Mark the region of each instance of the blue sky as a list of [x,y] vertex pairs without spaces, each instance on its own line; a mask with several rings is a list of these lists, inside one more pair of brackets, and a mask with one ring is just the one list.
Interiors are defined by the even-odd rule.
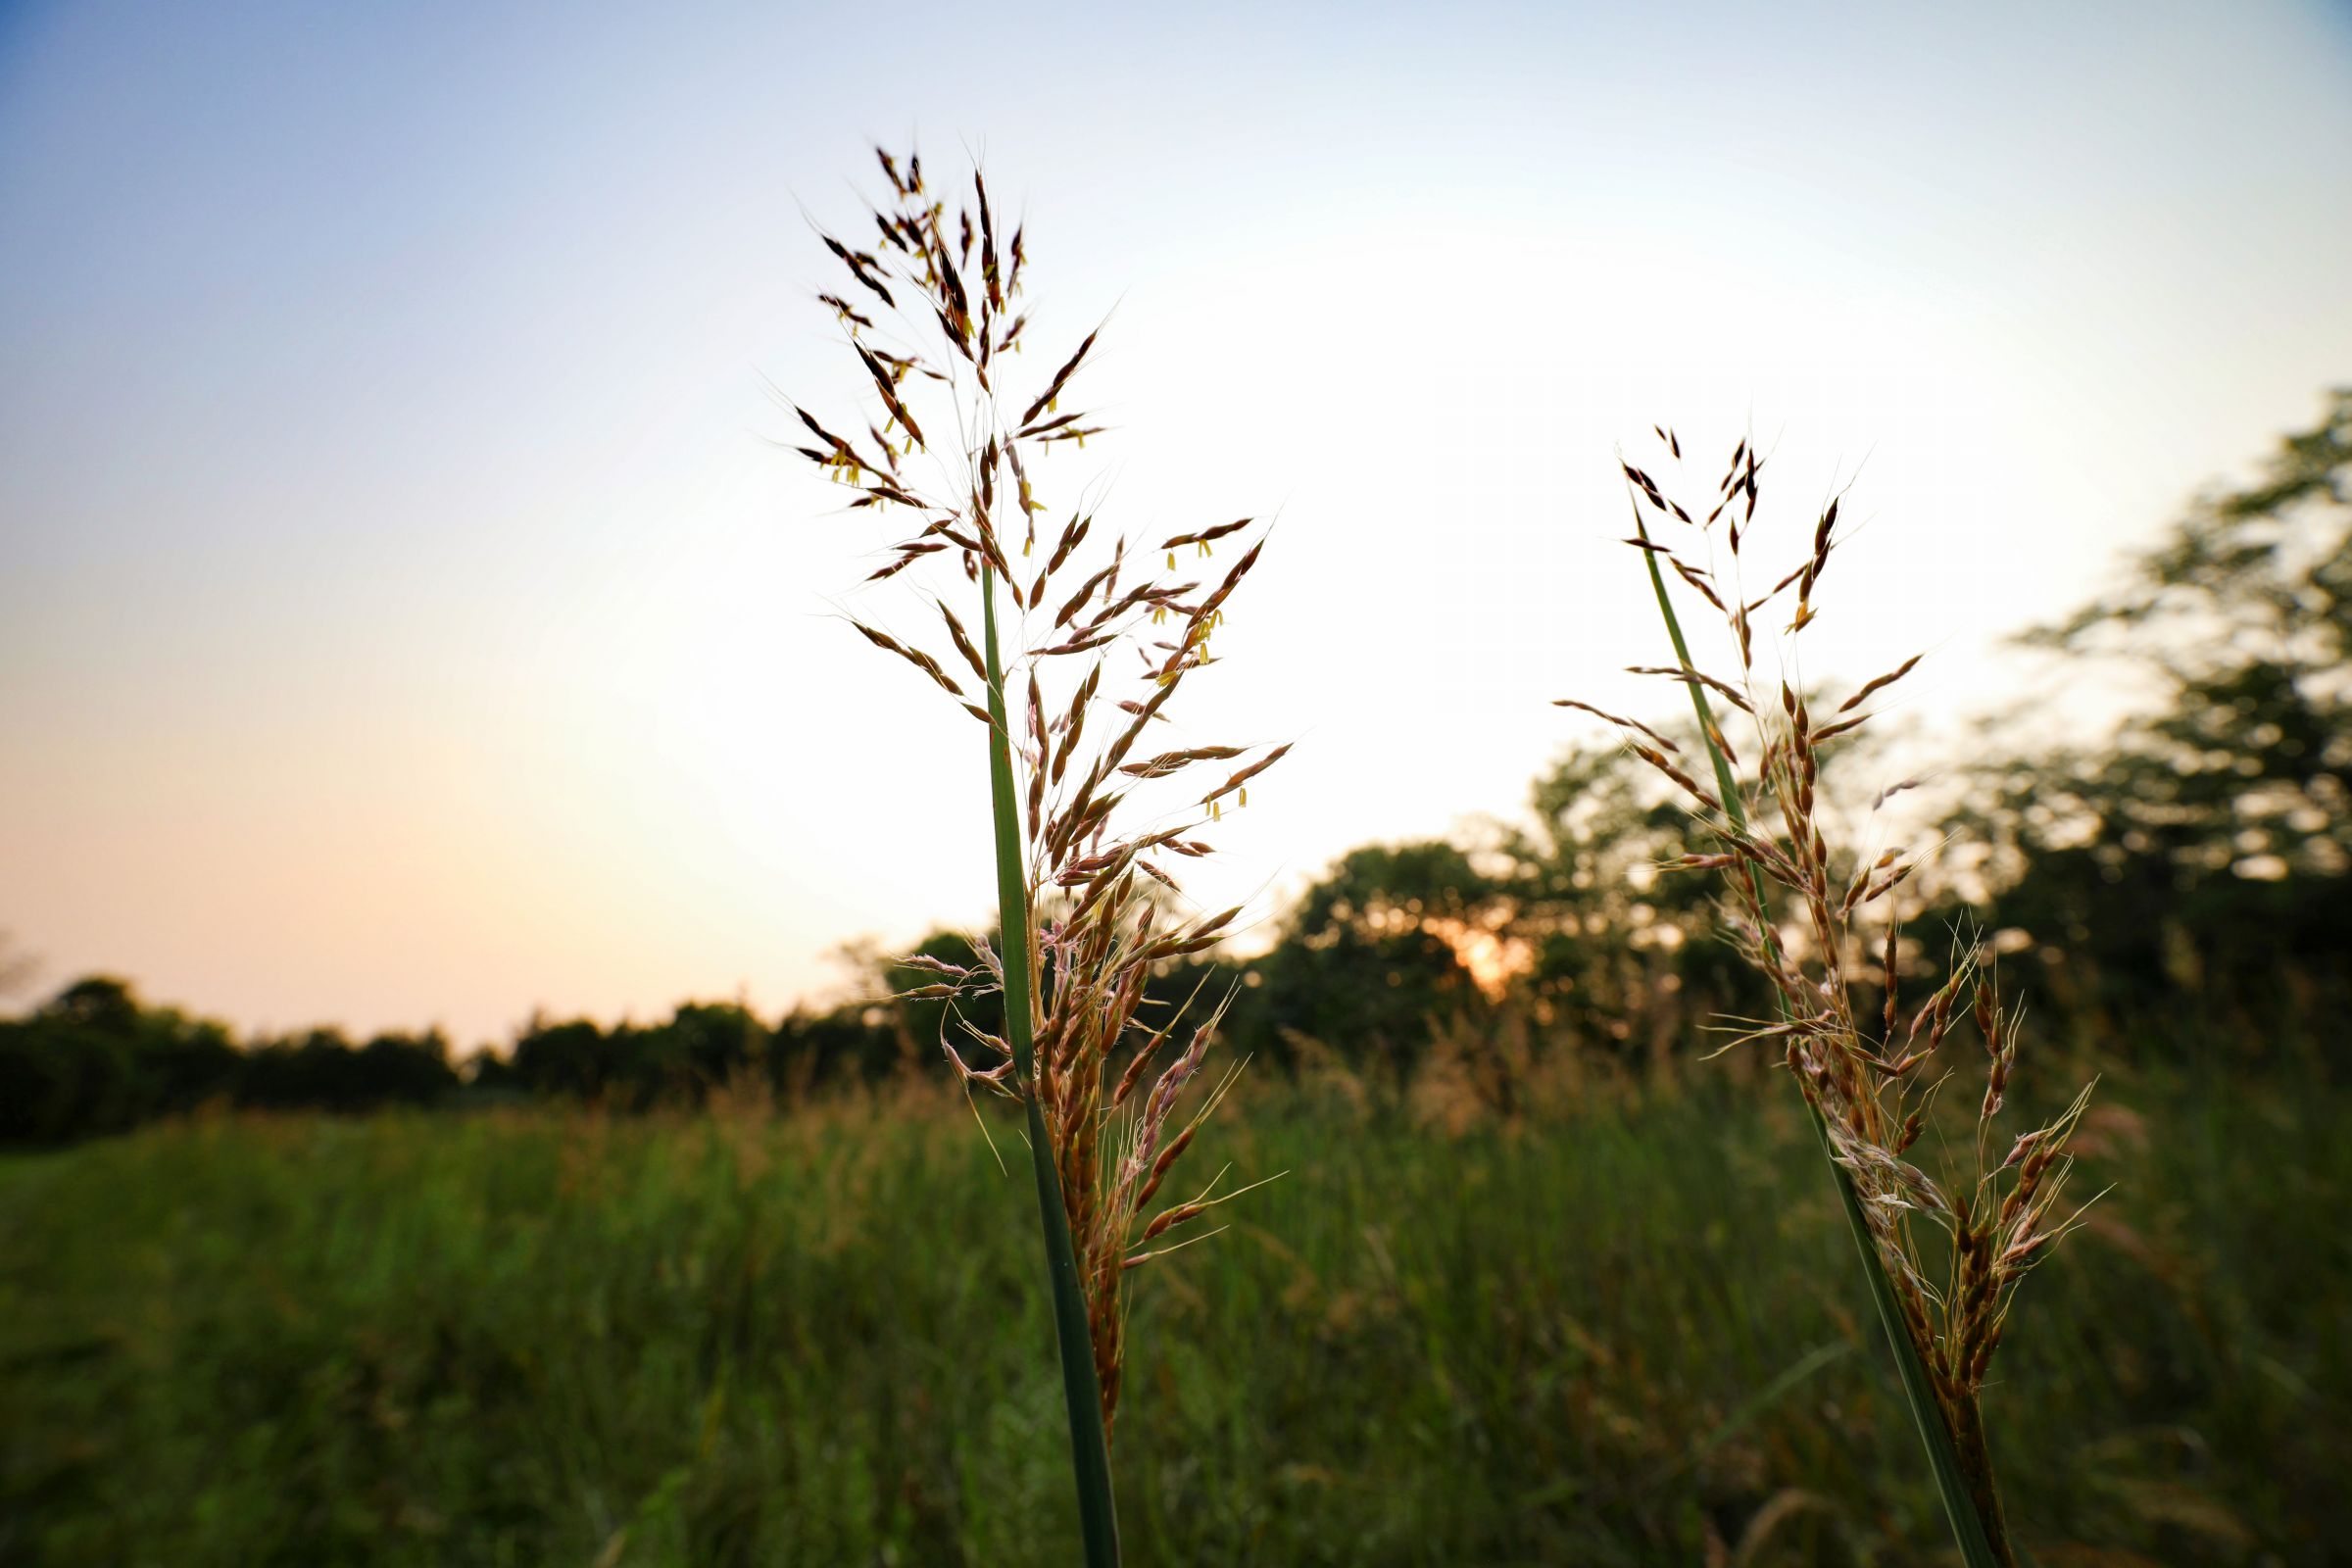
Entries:
[[1280,509],[1278,541],[1229,635],[1219,733],[1302,742],[1233,830],[1203,891],[1259,895],[1261,908],[1348,845],[1514,808],[1529,776],[1578,731],[1544,701],[1570,691],[1639,706],[1615,669],[1651,652],[1617,529],[1610,448],[1665,417],[1711,450],[1751,424],[1778,451],[1791,518],[1858,473],[1851,596],[1815,654],[1865,672],[1932,646],[1922,714],[1999,710],[2049,696],[1995,650],[2001,633],[2077,602],[2196,484],[2256,455],[2352,368],[2352,25],[2341,6],[1227,8],[1029,11],[77,5],[16,7],[0,24],[0,922],[56,982],[97,966],[246,1025],[447,1023],[468,1044],[542,1006],[611,1015],[741,989],[766,1006],[839,983],[829,948],[986,915],[978,791],[951,788],[955,719],[849,644],[832,612],[876,543],[770,443],[787,433],[766,382],[820,402],[855,390],[811,291],[826,275],[808,221],[850,222],[873,140],[920,138],[934,168],[984,152],[995,188],[1026,206],[1046,341],[1115,316],[1090,394],[1121,429],[1101,455],[1117,515],[1139,530]]

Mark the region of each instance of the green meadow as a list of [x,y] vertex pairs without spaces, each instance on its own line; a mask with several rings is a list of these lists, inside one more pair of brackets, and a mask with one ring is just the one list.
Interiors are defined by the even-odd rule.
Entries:
[[[1017,1143],[932,1087],[801,1108],[619,1119],[560,1109],[183,1119],[0,1167],[0,1561],[28,1564],[1054,1564],[1078,1556],[1051,1333]],[[1797,1098],[1713,1077],[1684,1087],[1591,1086],[1579,1107],[1496,1120],[1330,1078],[1235,1102],[1218,1143],[1238,1176],[1281,1178],[1229,1208],[1224,1231],[1138,1274],[1115,1452],[1129,1557],[1148,1564],[1939,1563],[1952,1548]],[[1985,1405],[2018,1538],[2041,1564],[2328,1563],[2350,1539],[2352,1248],[2341,1221],[2352,1187],[2342,1090],[2175,1074],[2108,1078],[2082,1136],[2084,1178],[2118,1190],[2031,1283]]]

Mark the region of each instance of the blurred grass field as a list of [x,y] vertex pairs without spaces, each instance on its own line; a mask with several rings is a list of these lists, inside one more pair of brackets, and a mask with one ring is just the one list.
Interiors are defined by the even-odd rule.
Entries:
[[[961,1103],[916,1095],[795,1113],[610,1119],[575,1111],[194,1121],[0,1164],[0,1562],[47,1564],[1046,1564],[1076,1560],[1051,1337],[1019,1165],[1003,1174]],[[1827,1181],[1792,1105],[1714,1081],[1692,1090],[1607,1093],[1583,1113],[1435,1131],[1403,1106],[1274,1090],[1237,1106],[1217,1144],[1243,1175],[1289,1174],[1236,1207],[1230,1229],[1141,1276],[1127,1397],[1116,1436],[1128,1553],[1135,1563],[1937,1563],[1950,1549]],[[2085,1176],[2120,1192],[2027,1288],[2021,1332],[1986,1401],[2013,1519],[2043,1564],[2328,1563],[2352,1538],[2352,1246],[2342,1222],[2352,1179],[2340,1090],[2110,1078],[2085,1137]]]

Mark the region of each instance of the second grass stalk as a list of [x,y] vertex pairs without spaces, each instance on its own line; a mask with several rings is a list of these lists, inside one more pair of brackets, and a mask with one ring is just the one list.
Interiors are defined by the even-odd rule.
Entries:
[[[1775,994],[1775,1017],[1739,1024],[1734,1041],[1772,1049],[1797,1085],[1832,1175],[1955,1540],[1969,1568],[2015,1568],[1993,1472],[1978,1398],[2024,1277],[2081,1218],[2057,1208],[2074,1161],[2066,1146],[2089,1100],[2086,1088],[2052,1121],[2015,1136],[2006,1158],[1995,1157],[2009,1134],[1996,1131],[2017,1060],[2021,1013],[2002,1001],[1986,956],[1972,942],[1960,942],[1932,994],[1905,1006],[1903,923],[1895,894],[1924,863],[1919,853],[1833,850],[1819,778],[1827,746],[1870,720],[1869,700],[1915,669],[1918,656],[1862,685],[1816,723],[1813,693],[1756,669],[1757,613],[1792,596],[1791,640],[1817,618],[1814,594],[1838,546],[1837,499],[1819,514],[1806,555],[1757,599],[1746,590],[1762,458],[1741,441],[1702,517],[1669,497],[1645,469],[1625,463],[1640,549],[1677,662],[1642,670],[1685,685],[1713,778],[1711,790],[1673,760],[1679,745],[1642,724],[1567,700],[1638,735],[1631,747],[1693,806],[1701,844],[1662,869],[1722,871],[1731,889],[1726,923],[1734,944]],[[1951,1058],[1969,1023],[1984,1050],[1985,1089],[1971,1137],[1951,1140],[1934,1176],[1909,1158],[1957,1065]],[[1665,579],[1668,565],[1720,615],[1739,660],[1724,677],[1696,666]],[[1717,720],[1716,697],[1752,720],[1755,755],[1747,783]],[[1688,530],[1689,554],[1652,536],[1649,518]],[[1855,994],[1874,974],[1885,1006],[1865,1012]],[[1680,440],[1660,426],[1665,461],[1680,464]],[[1918,780],[1882,791],[1875,807]]]
[[[1878,1317],[1896,1361],[1906,1400],[1930,1461],[1948,1522],[1968,1568],[2015,1568],[2007,1546],[1997,1496],[1986,1476],[1981,1493],[1967,1481],[1932,1379],[1912,1340],[1848,1172],[1838,1160],[1820,1110],[1808,1102],[1809,1120],[1839,1194],[1841,1209],[1858,1251]],[[1743,833],[1747,825],[1740,790],[1717,738],[1718,729],[1704,686],[1696,678],[1685,681],[1728,819]],[[1654,551],[1643,550],[1643,559],[1679,667],[1694,675],[1696,671]],[[1744,868],[1752,900],[1762,903],[1753,865]],[[1648,535],[1637,516],[1637,526],[1643,540]]]

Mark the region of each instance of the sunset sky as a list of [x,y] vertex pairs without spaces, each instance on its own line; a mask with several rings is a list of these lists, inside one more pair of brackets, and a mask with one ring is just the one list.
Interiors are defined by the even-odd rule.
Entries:
[[94,968],[241,1028],[447,1026],[461,1047],[503,1038],[534,1007],[610,1017],[742,992],[765,1009],[841,990],[837,946],[988,917],[984,763],[973,726],[848,631],[837,612],[899,615],[890,588],[856,589],[887,534],[804,472],[769,382],[817,407],[853,408],[858,375],[812,292],[833,282],[809,222],[852,223],[876,141],[918,142],[937,172],[984,156],[995,192],[1026,213],[1040,354],[1113,317],[1082,393],[1118,430],[1046,477],[1049,504],[1106,479],[1103,522],[1144,533],[1280,514],[1194,711],[1219,738],[1298,742],[1227,828],[1201,896],[1254,895],[1260,915],[1349,846],[1518,808],[1531,775],[1590,728],[1548,699],[1664,708],[1619,668],[1660,654],[1612,457],[1665,419],[1711,460],[1750,427],[1776,458],[1766,496],[1789,549],[1831,490],[1851,479],[1854,537],[1807,673],[1867,675],[1923,647],[1935,653],[1904,707],[1920,718],[2046,704],[2050,677],[1997,650],[2004,633],[2080,602],[2200,483],[2253,460],[2352,373],[2352,19],[2344,6],[777,8],[80,4],[0,13],[0,926],[41,968],[15,1005]]

